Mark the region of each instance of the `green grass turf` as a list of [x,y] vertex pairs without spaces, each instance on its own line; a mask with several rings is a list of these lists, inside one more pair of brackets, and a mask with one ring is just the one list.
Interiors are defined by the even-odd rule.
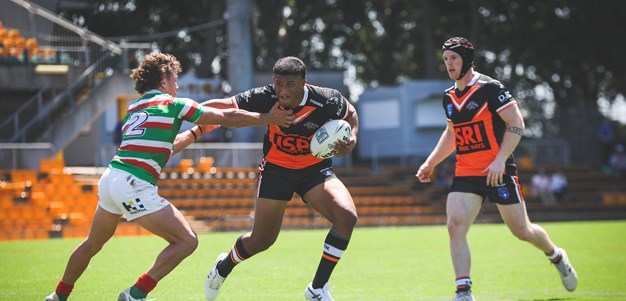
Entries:
[[[472,227],[468,238],[473,252],[472,279],[474,283],[473,292],[479,301],[626,300],[626,292],[623,282],[626,277],[626,221],[594,222],[541,223],[557,244],[566,248],[579,276],[579,286],[575,293],[569,293],[562,287],[557,272],[540,252],[529,244],[516,240],[503,224],[479,224]],[[454,276],[449,258],[447,234],[444,226],[357,228],[348,249],[331,278],[331,283],[335,288],[332,296],[338,301],[368,300],[448,300],[454,293]],[[301,230],[297,231],[283,231],[273,247],[238,266],[226,281],[218,300],[303,300],[302,293],[306,285],[311,281],[319,260],[326,230]],[[54,289],[61,276],[70,253],[80,240],[72,239],[54,240],[0,242],[0,300],[41,300]],[[118,293],[135,282],[138,276],[146,270],[165,244],[159,237],[114,237],[94,259],[76,286],[70,300],[116,300]],[[200,235],[200,247],[166,278],[162,280],[148,298],[153,300],[182,301],[204,300],[203,281],[218,253],[228,251],[240,233],[229,232]]]

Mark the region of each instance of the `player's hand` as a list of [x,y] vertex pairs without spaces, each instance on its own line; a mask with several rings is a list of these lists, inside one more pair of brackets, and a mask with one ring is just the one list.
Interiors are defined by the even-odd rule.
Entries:
[[[198,125],[199,129],[200,127],[203,135],[208,133],[216,129],[221,127],[221,125],[213,125],[210,124],[206,125]],[[198,138],[200,138],[199,136]]]
[[335,156],[341,156],[349,154],[354,148],[356,145],[356,138],[354,137],[349,137],[351,138],[347,141],[340,140],[334,143],[334,150],[336,151]]
[[487,174],[486,181],[486,185],[490,186],[495,187],[503,183],[503,178],[505,166],[505,162],[500,160],[495,160],[482,172]]
[[293,114],[293,110],[289,109],[285,109],[280,106],[279,102],[276,102],[273,106],[268,113],[269,119],[269,123],[281,127],[288,127],[293,124],[295,119],[295,115]]
[[434,169],[434,165],[432,168],[428,163],[423,163],[418,170],[415,176],[422,183],[427,183],[431,182],[431,177],[433,173]]

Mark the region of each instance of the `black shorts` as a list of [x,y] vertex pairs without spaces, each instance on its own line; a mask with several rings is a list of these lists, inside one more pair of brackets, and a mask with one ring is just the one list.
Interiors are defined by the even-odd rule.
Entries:
[[259,171],[257,191],[257,197],[288,201],[292,199],[294,192],[303,197],[305,193],[314,187],[331,179],[337,178],[332,168],[332,160],[325,160],[309,167],[298,169],[290,169],[265,161],[259,166]]
[[486,183],[486,176],[464,176],[454,177],[452,184],[450,188],[450,192],[461,192],[477,194],[484,198],[487,197],[491,203],[492,202],[503,205],[522,203],[524,200],[522,193],[522,189],[517,176],[513,176],[504,174],[503,179],[504,183],[496,187],[488,186]]

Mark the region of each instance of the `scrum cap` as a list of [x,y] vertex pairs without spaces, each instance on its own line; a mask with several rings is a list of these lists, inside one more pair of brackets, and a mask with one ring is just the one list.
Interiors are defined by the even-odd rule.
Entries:
[[472,43],[468,40],[462,37],[454,37],[449,39],[443,44],[442,48],[442,52],[446,50],[450,50],[455,52],[461,56],[463,62],[460,75],[458,79],[461,79],[473,65],[474,53],[474,47]]

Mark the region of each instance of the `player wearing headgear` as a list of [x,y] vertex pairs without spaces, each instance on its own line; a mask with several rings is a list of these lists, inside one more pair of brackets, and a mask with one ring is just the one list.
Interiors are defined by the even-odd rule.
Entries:
[[416,176],[420,182],[430,182],[435,167],[456,150],[456,165],[455,174],[447,199],[447,223],[450,242],[451,257],[456,278],[456,295],[451,301],[473,301],[470,273],[471,258],[466,236],[480,209],[485,198],[496,203],[503,220],[514,235],[521,240],[527,241],[544,252],[557,269],[563,284],[568,291],[575,291],[577,284],[577,275],[569,260],[566,252],[554,244],[545,230],[537,224],[531,223],[528,217],[512,153],[521,139],[524,129],[524,121],[514,98],[503,84],[496,80],[475,71],[473,66],[474,48],[471,42],[462,37],[455,37],[446,41],[442,47],[442,55],[449,77],[455,84],[443,93],[443,106],[447,121],[447,126],[435,148],[418,170]]
[[313,280],[305,289],[304,294],[308,300],[325,301],[333,301],[327,283],[334,268],[341,258],[348,245],[352,232],[357,221],[357,212],[351,195],[342,182],[334,175],[331,159],[320,159],[313,156],[310,150],[310,142],[317,129],[331,119],[342,119],[347,121],[352,129],[349,141],[340,141],[335,144],[336,155],[345,155],[352,151],[356,144],[358,129],[358,118],[355,109],[338,90],[306,84],[306,66],[300,59],[293,57],[286,57],[278,60],[273,67],[273,83],[246,91],[226,99],[208,101],[205,105],[221,108],[236,107],[254,112],[265,112],[277,103],[283,108],[293,113],[295,117],[293,124],[286,127],[268,126],[264,140],[263,159],[259,169],[255,215],[251,232],[245,233],[237,239],[229,253],[223,253],[218,256],[205,282],[205,295],[208,300],[215,300],[223,283],[234,267],[252,256],[268,249],[275,241],[279,234],[286,206],[296,192],[311,207],[331,222],[332,226],[325,239],[321,258]]

